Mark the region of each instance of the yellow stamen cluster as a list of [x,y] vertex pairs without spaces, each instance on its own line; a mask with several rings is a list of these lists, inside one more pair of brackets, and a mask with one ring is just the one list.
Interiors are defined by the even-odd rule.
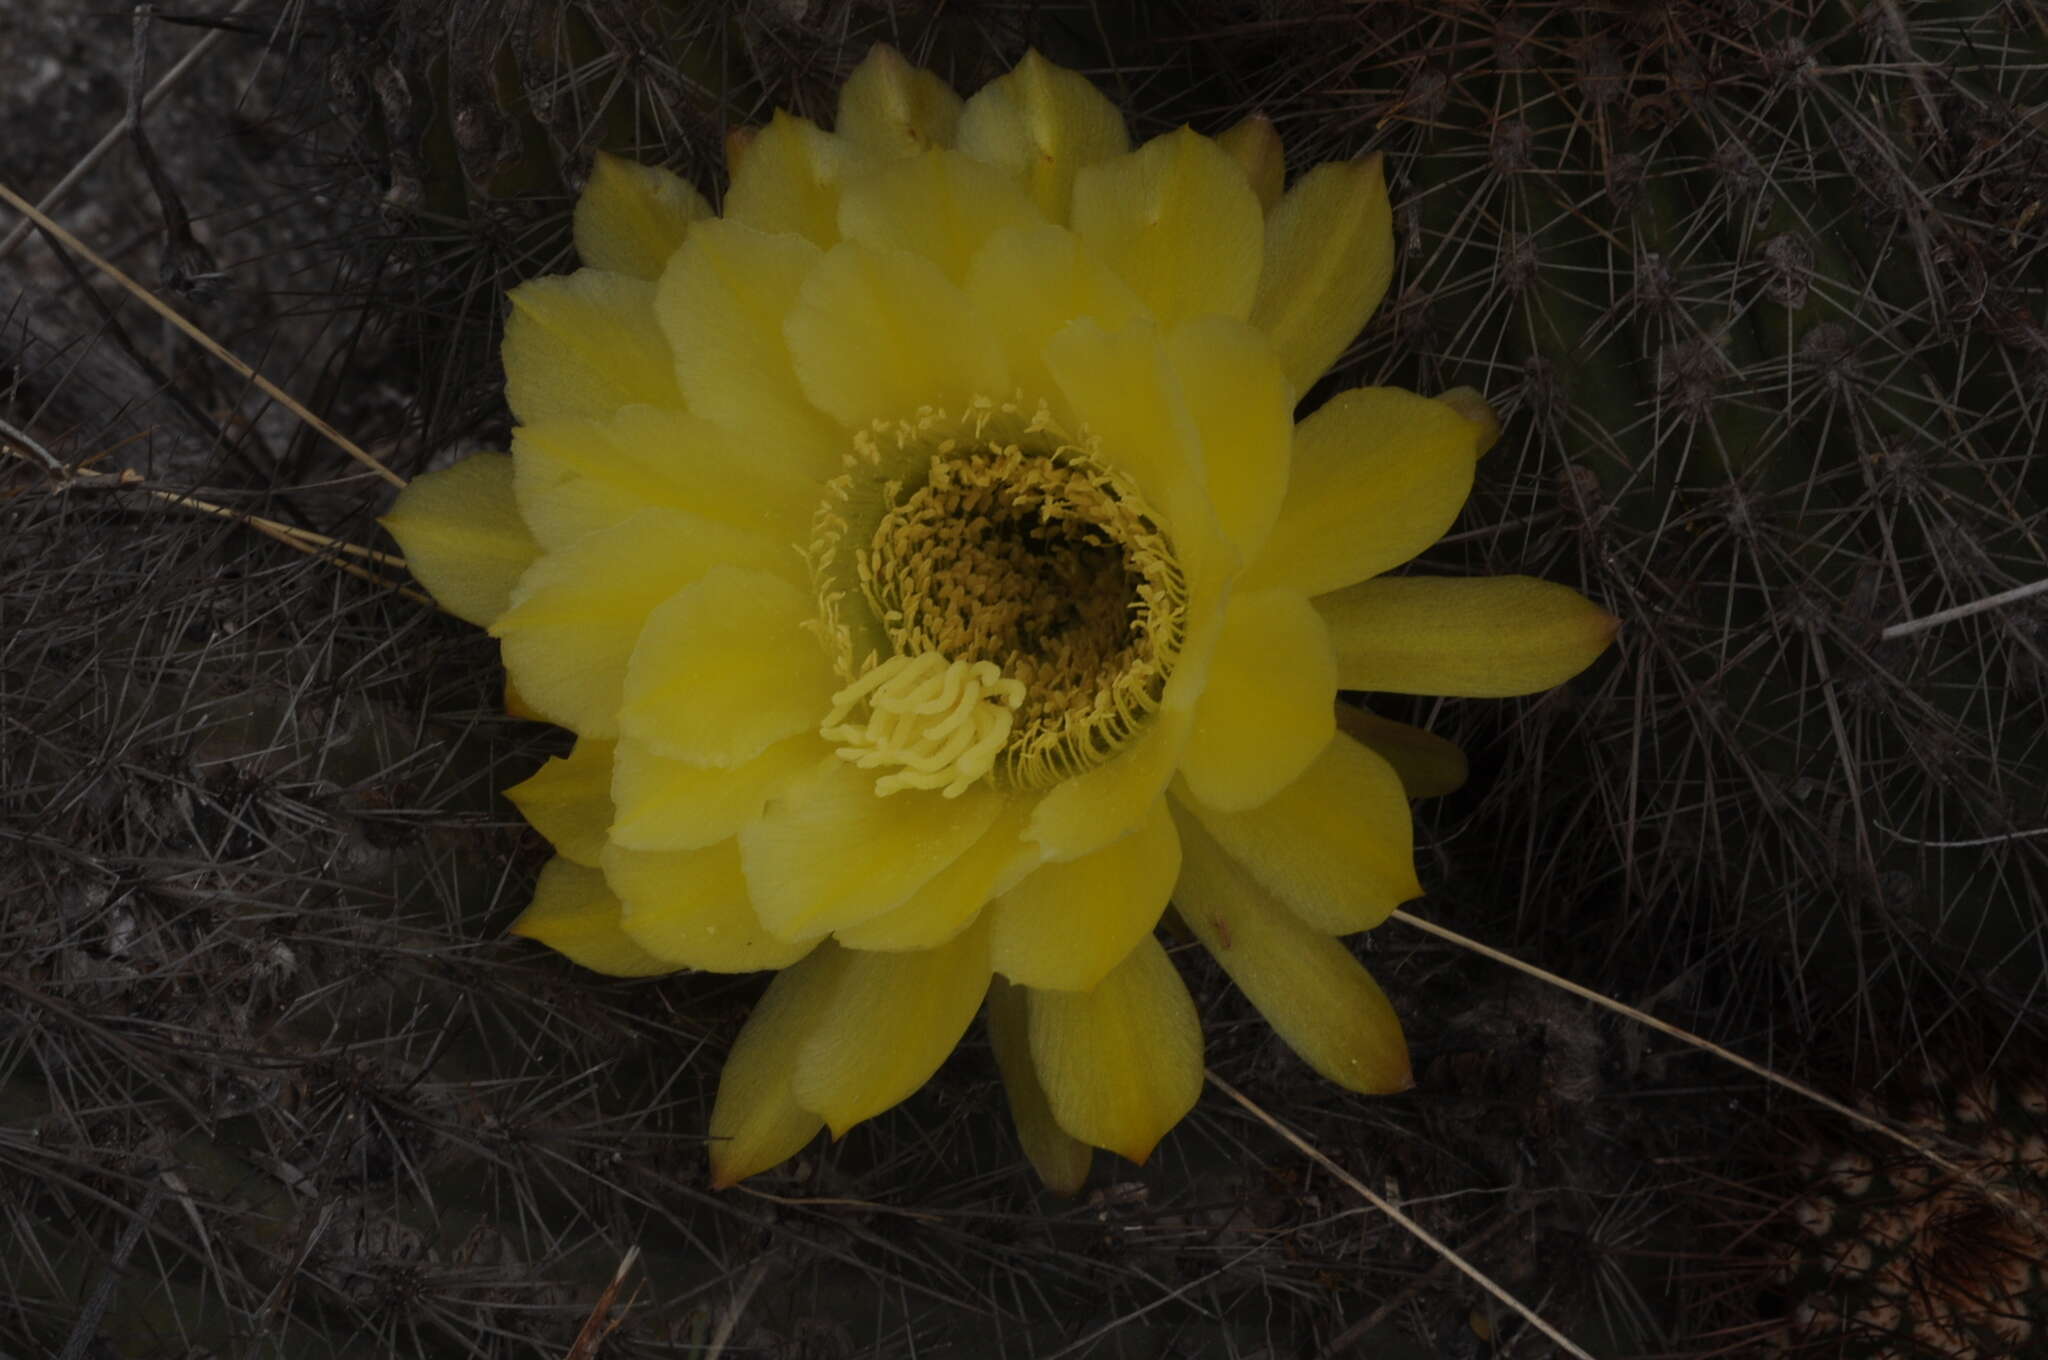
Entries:
[[[945,797],[957,797],[991,769],[1011,732],[1014,712],[1025,699],[1024,684],[1007,678],[990,662],[948,661],[936,651],[889,658],[837,693],[820,731],[827,740],[844,743],[835,754],[865,770],[894,764],[898,772],[877,779],[876,793],[883,796],[909,788],[941,789]],[[870,713],[864,725],[848,724],[845,719],[864,700]]]
[[[1183,639],[1187,593],[1179,565],[1155,518],[1129,479],[1105,465],[1087,442],[1059,432],[1042,406],[1027,419],[1020,406],[980,401],[959,420],[932,409],[863,434],[818,515],[810,554],[826,637],[847,680],[822,733],[863,769],[898,763],[904,772],[878,781],[877,791],[939,786],[953,796],[986,773],[1010,788],[1044,788],[1101,763],[1123,746],[1156,708]],[[864,700],[870,709],[865,723],[846,721]],[[932,765],[940,750],[956,753],[950,764]]]

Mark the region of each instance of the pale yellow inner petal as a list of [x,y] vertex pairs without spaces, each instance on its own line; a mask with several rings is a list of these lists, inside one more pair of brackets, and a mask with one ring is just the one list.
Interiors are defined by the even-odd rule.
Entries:
[[621,906],[599,870],[557,856],[543,867],[530,905],[508,929],[511,934],[534,940],[593,971],[612,976],[635,977],[676,972],[678,965],[645,951],[621,928]]
[[1288,490],[1295,439],[1293,412],[1296,395],[1262,336],[1245,324],[1214,316],[1184,322],[1167,337],[1167,350],[1201,441],[1208,494],[1219,526],[1247,562],[1257,556],[1272,529]]
[[1252,322],[1272,337],[1274,347],[1297,391],[1306,391],[1349,346],[1385,293],[1394,263],[1391,210],[1384,182],[1381,157],[1377,154],[1356,162],[1323,164],[1307,172],[1272,210],[1265,227],[1263,265],[1251,314]]
[[811,952],[817,937],[795,942],[772,935],[762,925],[750,903],[736,845],[730,840],[701,849],[681,852],[632,851],[613,844],[604,850],[602,868],[606,880],[623,905],[620,927],[648,953],[676,964],[710,972],[733,973],[785,968]]
[[1269,214],[1281,200],[1284,189],[1285,157],[1283,144],[1272,121],[1262,114],[1252,114],[1218,136],[1217,142],[1239,165],[1259,202],[1262,211]]
[[723,1067],[709,1124],[712,1185],[721,1189],[776,1165],[800,1151],[824,1125],[822,1119],[798,1103],[791,1089],[790,1074],[806,1039],[827,1019],[830,1002],[852,956],[827,942],[796,964],[778,973],[743,1027]]
[[815,764],[826,750],[813,734],[806,732],[772,745],[748,761],[729,767],[698,765],[661,756],[632,739],[619,742],[613,764],[611,791],[616,810],[609,835],[612,843],[635,850],[694,850],[728,839],[759,816],[766,802],[786,781]]
[[520,811],[523,817],[553,845],[559,854],[581,865],[596,866],[613,816],[610,793],[614,756],[613,743],[580,737],[567,758],[549,758],[537,773],[505,791],[505,795]]
[[1177,544],[1193,535],[1182,527],[1213,516],[1208,504],[1201,433],[1156,327],[1143,319],[1114,332],[1087,318],[1069,323],[1047,342],[1043,359],[1073,413],[1115,461],[1133,477],[1148,501],[1163,511]]
[[378,520],[406,553],[406,566],[443,609],[466,621],[487,627],[507,610],[516,582],[541,551],[521,517],[515,500],[513,459],[501,453],[478,453],[448,468],[420,475],[399,493],[393,508]]
[[1181,760],[1181,772],[1194,796],[1211,807],[1232,812],[1257,807],[1295,780],[1327,745],[1336,729],[1332,701],[1337,689],[1337,668],[1328,631],[1314,607],[1297,593],[1284,590],[1257,590],[1236,592],[1227,604],[1224,625]]
[[1259,202],[1239,165],[1212,140],[1184,128],[1158,137],[1129,154],[1088,167],[1075,177],[1072,216],[1074,231],[1126,281],[1159,321],[1169,326],[1194,316],[1217,314],[1240,320],[1250,315],[1264,260],[1264,221]]
[[1334,934],[1346,934],[1379,926],[1392,910],[1422,893],[1414,870],[1412,820],[1406,794],[1395,772],[1379,755],[1340,733],[1296,780],[1254,810],[1234,813],[1218,812],[1191,798],[1182,803],[1248,875],[1315,929]]
[[769,928],[791,938],[848,927],[898,907],[978,841],[1003,808],[1004,797],[982,786],[953,799],[918,789],[878,798],[872,777],[833,757],[829,758],[791,780],[767,805],[760,819],[741,830],[738,837],[752,898]]
[[1033,1065],[1058,1124],[1074,1137],[1142,1164],[1160,1139],[1197,1103],[1203,1080],[1201,1022],[1185,985],[1157,939],[1148,935],[1090,992],[1032,990],[1029,999],[1029,1037]]
[[1065,781],[1047,792],[1033,813],[1026,833],[1054,860],[1072,860],[1117,841],[1134,830],[1147,817],[1172,778],[1185,745],[1190,719],[1186,711],[1166,709],[1156,716],[1150,727],[1118,756],[1107,763]]
[[[965,290],[997,332],[1019,389],[1051,399],[1059,394],[1044,358],[1046,343],[1071,321],[1088,317],[1108,331],[1118,331],[1144,315],[1142,304],[1110,269],[1088,251],[1072,233],[1054,225],[1008,227],[991,234],[969,266]],[[1062,406],[1055,411],[1062,420],[1079,424],[1072,411]]]
[[1009,375],[993,331],[962,292],[934,263],[915,255],[842,242],[807,277],[783,327],[796,373],[809,400],[849,431],[866,430],[874,421],[897,421],[913,416],[922,405],[961,410],[976,396],[1008,393]]
[[1081,168],[1126,152],[1130,142],[1120,112],[1083,75],[1059,67],[1030,51],[1012,72],[989,83],[966,102],[957,131],[960,149],[980,160],[1006,168],[1023,183],[1045,216],[1054,223],[1067,221],[1074,177]]
[[848,141],[821,130],[808,120],[777,110],[768,126],[749,139],[724,200],[724,218],[766,233],[797,233],[823,248],[837,241],[837,210],[840,182],[869,162],[868,154]]
[[650,612],[624,674],[618,720],[620,733],[661,756],[726,769],[752,760],[773,745],[814,728],[835,686],[829,659],[810,627],[815,608],[804,591],[769,572],[721,565]]
[[940,149],[896,161],[847,185],[839,206],[839,221],[842,238],[881,250],[907,251],[932,261],[956,284],[966,281],[969,264],[991,234],[1003,229],[1042,224],[1042,216],[1012,180],[994,167],[957,152]]
[[621,158],[600,150],[595,153],[591,173],[575,205],[573,217],[574,243],[584,265],[654,281],[681,243],[691,223],[711,214],[703,195],[672,172]]
[[622,405],[640,403],[679,408],[684,402],[675,380],[674,359],[654,312],[654,287],[647,280],[588,267],[574,273],[533,279],[512,290],[502,350],[508,404],[521,424],[570,416],[602,419]]
[[1447,404],[1394,388],[1362,388],[1339,393],[1296,428],[1290,483],[1270,540],[1246,571],[1246,584],[1286,586],[1314,596],[1375,576],[1413,558],[1450,528],[1470,492],[1477,457],[1492,428]]
[[612,527],[646,508],[676,509],[791,544],[801,540],[821,489],[817,479],[746,437],[677,410],[630,405],[606,421],[558,420],[522,427],[514,433],[515,490],[521,513],[539,542],[551,550],[567,546],[585,534]]
[[500,639],[507,671],[524,702],[548,719],[589,737],[616,738],[627,664],[649,614],[681,588],[716,567],[733,564],[800,575],[793,553],[770,540],[673,511],[649,510],[541,558],[521,577],[510,609],[492,623],[491,633]]
[[993,896],[1011,886],[1043,858],[1038,846],[1021,838],[1031,805],[1027,799],[1012,798],[975,844],[914,892],[903,904],[871,919],[838,929],[834,937],[849,948],[889,951],[930,948],[950,940],[971,924]]
[[752,453],[819,479],[835,474],[845,451],[844,434],[806,402],[784,340],[783,324],[807,275],[823,255],[817,246],[800,235],[761,232],[734,221],[712,219],[696,225],[657,284],[656,315],[673,351],[676,379],[693,413],[739,433]]
[[837,1138],[853,1125],[892,1107],[922,1086],[953,1050],[981,1004],[990,980],[985,929],[978,922],[946,943],[930,949],[902,952],[847,951],[843,971],[825,1012],[797,1055],[790,1082],[798,1102],[821,1116]]
[[1182,836],[1184,873],[1176,895],[1178,913],[1284,1041],[1323,1076],[1353,1091],[1390,1094],[1413,1084],[1406,1044],[1395,1012],[1376,982],[1341,941],[1314,928],[1276,901],[1219,847],[1193,816],[1176,807],[1176,822]]
[[840,137],[876,158],[902,157],[952,144],[963,103],[957,94],[934,74],[910,65],[892,46],[877,42],[850,75],[840,91],[834,130]]
[[1077,1193],[1087,1178],[1093,1149],[1061,1128],[1053,1115],[1030,1054],[1028,992],[998,976],[992,980],[986,1011],[989,1035],[1024,1152],[1044,1184],[1056,1194],[1068,1196]]
[[1136,831],[1077,860],[1044,864],[991,903],[991,960],[994,968],[1012,981],[1029,987],[1085,991],[1102,981],[1156,925],[1172,892],[1181,865],[1178,838],[1163,799],[1157,799]]

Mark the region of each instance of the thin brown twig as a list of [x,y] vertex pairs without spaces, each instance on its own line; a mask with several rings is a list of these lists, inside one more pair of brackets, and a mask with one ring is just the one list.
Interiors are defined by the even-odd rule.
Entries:
[[[146,485],[143,475],[132,469],[106,473],[76,474],[60,466],[53,494],[74,490],[132,490],[169,505],[245,525],[289,547],[313,556],[331,552],[354,557],[373,565],[401,571],[405,569],[405,558],[202,499],[190,493]],[[371,571],[367,566],[337,558],[332,565],[371,584],[394,591],[406,598],[431,607],[435,603],[423,593]]]
[[[618,1327],[624,1316],[612,1317],[611,1310],[626,1277],[637,1261],[641,1249],[635,1245],[628,1249],[616,1269],[612,1278],[600,1295],[574,1340],[565,1360],[595,1360],[603,1341]],[[627,1307],[633,1301],[629,1297]]]
[[871,1201],[839,1197],[788,1197],[742,1185],[736,1188],[754,1197],[780,1205],[795,1207],[829,1207],[848,1208],[936,1223],[945,1221],[945,1215],[889,1205]]
[[[1395,1296],[1352,1324],[1326,1344],[1320,1353],[1319,1360],[1339,1360],[1343,1352],[1377,1328],[1426,1287],[1441,1277],[1451,1266],[1451,1259],[1445,1256]],[[1476,1249],[1515,1221],[1517,1216],[1511,1209],[1503,1208],[1492,1222],[1464,1242],[1458,1250],[1458,1255],[1468,1257]]]
[[1886,627],[1880,635],[1881,640],[1891,640],[1924,631],[1945,623],[1968,617],[2048,592],[2048,577],[1970,602]]
[[394,486],[403,488],[407,481],[357,445],[344,434],[213,339],[206,332],[91,249],[7,185],[0,182],[0,198],[179,329],[200,346],[287,409],[353,459]]
[[1592,1360],[1592,1356],[1540,1316],[1389,1201],[1376,1193],[1287,1125],[1209,1069],[1204,1071],[1208,1081],[1313,1161],[1487,1291],[1577,1360]]
[[1397,909],[1391,917],[1473,953],[1493,960],[1669,1036],[1749,1072],[1902,1145],[1952,1175],[2040,1231],[2048,1232],[2039,1216],[2006,1191],[1879,1118],[1859,1110],[1720,1045],[1631,1006],[1451,930]]

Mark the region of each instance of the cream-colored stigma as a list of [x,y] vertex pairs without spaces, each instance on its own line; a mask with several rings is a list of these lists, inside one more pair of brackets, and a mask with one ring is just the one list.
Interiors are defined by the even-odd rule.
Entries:
[[[876,794],[884,796],[906,789],[939,789],[946,798],[957,797],[990,771],[1009,737],[1015,713],[1027,694],[1022,682],[1004,678],[992,662],[951,661],[933,651],[911,656],[897,656],[880,663],[833,696],[833,707],[820,729],[824,738],[841,744],[835,754],[863,769],[898,767],[876,781]],[[865,725],[848,724],[845,719],[864,701],[869,713]]]
[[1005,790],[1043,790],[1111,759],[1150,720],[1187,630],[1185,582],[1167,536],[1132,480],[1104,460],[1092,437],[1059,431],[1045,408],[977,400],[958,416],[930,407],[904,422],[882,422],[856,436],[845,473],[828,484],[807,553],[820,603],[816,628],[844,682],[820,731],[841,757],[863,768],[893,768],[875,786],[881,795],[919,787],[957,796],[983,776]]

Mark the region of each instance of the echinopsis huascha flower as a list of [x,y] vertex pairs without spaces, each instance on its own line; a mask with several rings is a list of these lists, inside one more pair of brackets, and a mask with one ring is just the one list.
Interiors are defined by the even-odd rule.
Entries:
[[1195,1008],[1156,930],[1170,907],[1296,1051],[1329,1079],[1363,1093],[1407,1087],[1407,1052],[1392,1006],[1342,941],[1417,894],[1408,799],[1456,783],[1463,760],[1447,742],[1356,709],[1338,729],[1339,689],[1479,697],[1536,692],[1577,673],[1609,642],[1614,620],[1569,590],[1527,578],[1388,577],[1452,524],[1496,424],[1475,392],[1343,391],[1296,425],[1294,404],[1349,344],[1385,290],[1393,262],[1390,212],[1378,158],[1313,168],[1283,192],[1279,138],[1257,118],[1213,139],[1182,128],[1133,149],[1119,113],[1084,78],[1032,56],[967,100],[880,47],[848,79],[832,132],[788,115],[741,139],[721,215],[671,174],[601,156],[575,214],[582,269],[516,289],[503,352],[516,431],[510,455],[482,454],[413,482],[385,521],[440,604],[500,639],[514,709],[573,730],[577,743],[510,795],[556,850],[515,930],[604,973],[780,970],[729,1055],[710,1123],[714,1181],[730,1185],[890,1107],[925,1083],[983,1007],[1025,1149],[1048,1184],[1077,1187],[1097,1146],[1140,1161],[1198,1097],[1203,1049]]

